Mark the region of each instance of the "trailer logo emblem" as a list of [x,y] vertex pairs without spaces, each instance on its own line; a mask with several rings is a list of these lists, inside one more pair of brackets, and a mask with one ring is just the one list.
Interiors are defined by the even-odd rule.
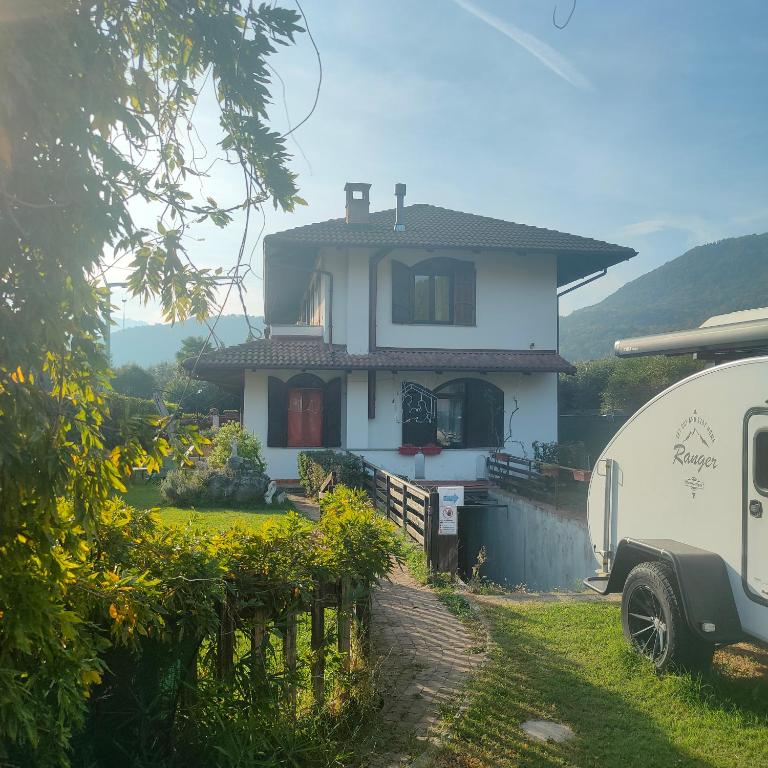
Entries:
[[717,470],[717,458],[713,454],[713,446],[716,441],[715,435],[709,423],[694,410],[692,414],[681,422],[675,434],[675,443],[673,449],[673,464],[679,464],[687,470],[695,470],[695,473],[682,481],[691,491],[692,497],[696,497],[697,492],[704,488],[704,483],[700,476],[703,470]]

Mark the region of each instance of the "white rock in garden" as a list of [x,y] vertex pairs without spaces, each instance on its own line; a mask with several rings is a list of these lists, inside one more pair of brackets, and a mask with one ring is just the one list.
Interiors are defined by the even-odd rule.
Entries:
[[521,727],[528,737],[537,741],[563,743],[575,737],[575,733],[569,726],[551,721],[539,720],[530,720],[523,723]]

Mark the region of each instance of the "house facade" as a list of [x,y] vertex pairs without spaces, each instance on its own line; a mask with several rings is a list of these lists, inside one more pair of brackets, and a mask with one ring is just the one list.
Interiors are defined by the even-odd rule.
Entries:
[[369,213],[369,184],[347,184],[345,217],[269,235],[264,244],[265,338],[206,354],[194,368],[194,377],[216,382],[242,394],[242,426],[261,438],[270,476],[281,480],[297,477],[297,454],[303,449],[328,447],[352,451],[397,474],[430,480],[471,480],[482,477],[489,449],[530,454],[532,442],[557,440],[557,376],[574,370],[558,353],[558,289],[603,273],[608,267],[636,255],[634,250],[591,239],[428,205],[404,205],[405,185],[396,185],[396,209]]

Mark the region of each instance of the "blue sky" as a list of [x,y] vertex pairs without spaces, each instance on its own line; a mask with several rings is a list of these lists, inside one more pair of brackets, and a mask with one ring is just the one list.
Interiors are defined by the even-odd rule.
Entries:
[[[765,0],[607,2],[580,0],[569,26],[560,31],[551,24],[554,3],[541,0],[387,0],[304,0],[303,6],[322,58],[324,75],[317,111],[288,144],[307,206],[288,216],[266,207],[265,233],[343,215],[345,180],[372,182],[372,209],[392,207],[395,181],[408,184],[407,203],[424,202],[594,237],[634,247],[641,254],[596,283],[566,297],[563,312],[598,301],[624,283],[703,242],[768,230],[768,8]],[[314,52],[305,34],[296,46],[283,50],[272,62],[286,84],[286,106],[295,125],[312,105],[318,70]],[[200,230],[191,252],[200,265],[232,265],[242,229],[234,225],[229,232]],[[208,191],[222,203],[237,185],[239,179],[225,170],[209,183]],[[203,141],[216,142],[216,114],[209,103],[200,108]],[[249,310],[262,312],[262,283],[253,275],[247,280]],[[274,83],[273,124],[282,131],[287,127],[280,83]],[[128,301],[127,316],[157,319],[157,313]],[[256,226],[251,242],[256,273],[261,270],[261,244],[255,242]],[[559,0],[558,17],[566,17],[570,0]]]

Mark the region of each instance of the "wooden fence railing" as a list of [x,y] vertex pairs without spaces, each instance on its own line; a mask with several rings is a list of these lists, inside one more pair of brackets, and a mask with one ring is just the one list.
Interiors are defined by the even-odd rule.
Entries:
[[[269,671],[282,679],[284,703],[292,713],[296,711],[299,687],[297,669],[301,652],[298,641],[298,619],[304,612],[310,615],[310,641],[308,649],[303,649],[308,663],[312,699],[316,708],[322,707],[325,701],[326,681],[325,660],[329,638],[335,641],[343,670],[350,670],[353,651],[353,636],[357,639],[354,648],[364,656],[370,651],[370,592],[367,587],[345,579],[335,583],[315,582],[310,590],[303,589],[298,597],[296,589],[287,586],[281,608],[255,606],[257,591],[250,597],[247,589],[228,590],[226,597],[219,606],[219,624],[216,647],[216,675],[222,679],[233,673],[237,650],[243,648],[242,639],[247,638],[251,667],[257,677],[267,674],[267,648],[274,636],[282,646],[282,669]],[[326,609],[335,609],[336,633],[329,633],[326,629]],[[278,655],[272,652],[268,658],[275,659]],[[268,593],[275,595],[274,587]]]
[[435,490],[428,490],[381,468],[363,459],[363,468],[367,478],[367,491],[377,508],[389,519],[399,526],[404,534],[423,548],[429,569],[434,572],[456,572],[457,564],[457,536],[439,536],[439,496]]
[[487,475],[490,482],[523,496],[578,512],[586,511],[588,484],[591,474],[589,470],[580,469],[544,463],[537,460],[518,457],[503,453],[493,453],[486,459]]

